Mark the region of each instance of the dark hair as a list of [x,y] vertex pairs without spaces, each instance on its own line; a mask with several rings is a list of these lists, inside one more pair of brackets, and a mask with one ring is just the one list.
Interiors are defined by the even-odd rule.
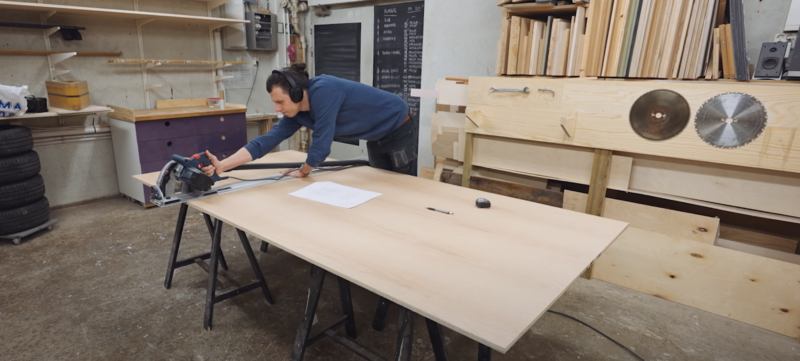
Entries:
[[[303,63],[297,63],[282,69],[285,74],[292,77],[296,85],[302,89],[308,89],[309,85],[309,74],[305,70],[307,65]],[[287,94],[292,87],[283,75],[274,73],[267,78],[266,87],[268,93],[272,91],[273,86],[280,86]]]

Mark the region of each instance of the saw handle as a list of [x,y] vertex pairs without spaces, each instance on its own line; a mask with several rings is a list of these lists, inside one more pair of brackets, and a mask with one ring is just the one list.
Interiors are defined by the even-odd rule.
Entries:
[[[199,170],[203,167],[212,165],[210,158],[204,153],[199,153],[191,156],[187,158],[176,154],[172,154],[172,159],[186,168],[195,168]],[[215,172],[211,178],[215,182],[222,180],[224,179],[217,174]]]

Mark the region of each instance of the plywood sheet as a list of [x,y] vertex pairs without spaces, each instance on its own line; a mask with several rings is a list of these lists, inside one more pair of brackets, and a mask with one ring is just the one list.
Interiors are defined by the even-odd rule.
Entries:
[[800,218],[800,174],[744,168],[725,165],[674,159],[637,155],[633,161],[630,184],[631,189],[667,194],[762,211],[792,216]]
[[[629,226],[682,239],[691,240],[711,245],[715,244],[719,228],[719,219],[645,205],[606,198],[602,213],[602,217],[628,222]],[[564,194],[564,201],[563,208],[581,212],[585,211],[588,198],[587,194],[566,190]]]
[[[561,180],[589,185],[591,178],[591,172],[594,159],[594,151],[575,147],[562,146],[494,137],[475,136],[473,150],[473,165],[512,172],[526,174],[544,178]],[[613,155],[608,188],[627,191],[630,174],[631,158]]]
[[797,286],[800,281],[800,266],[793,264],[693,241],[680,239],[635,228],[629,227],[610,248],[593,263],[592,277],[607,282],[750,324],[795,338],[800,335],[800,290]]
[[[626,227],[625,223],[488,193],[366,167],[359,167],[298,179],[294,179],[194,201],[189,205],[248,233],[348,280],[355,284],[501,352],[507,351],[576,279],[579,275]],[[317,181],[330,181],[343,185],[381,193],[379,197],[352,209],[343,209],[293,197],[288,194]],[[473,203],[479,197],[492,198],[492,209],[478,209]],[[451,215],[429,211],[425,207],[434,207],[455,212]],[[296,227],[299,216],[315,227]]]

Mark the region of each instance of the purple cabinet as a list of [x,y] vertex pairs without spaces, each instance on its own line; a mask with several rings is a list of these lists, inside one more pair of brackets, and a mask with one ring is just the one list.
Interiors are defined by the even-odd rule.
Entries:
[[238,149],[244,146],[247,141],[246,133],[240,131],[238,132],[229,132],[197,136],[197,145],[200,150],[208,150],[213,153],[217,152],[221,150]]
[[144,163],[162,160],[169,161],[173,154],[178,154],[188,156],[198,152],[197,137],[185,137],[183,138],[166,139],[144,142],[139,142],[139,150],[140,162]]
[[246,129],[246,118],[244,114],[240,113],[241,114],[231,114],[207,116],[197,117],[195,122],[197,129],[197,135],[204,135],[231,132],[238,132]]
[[196,135],[196,126],[193,118],[180,118],[176,119],[158,120],[139,122],[136,123],[136,134],[138,142],[142,142],[154,140],[189,137]]

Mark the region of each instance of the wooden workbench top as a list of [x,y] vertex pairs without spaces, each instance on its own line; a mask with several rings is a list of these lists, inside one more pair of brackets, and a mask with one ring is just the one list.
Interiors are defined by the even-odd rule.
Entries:
[[227,103],[224,110],[218,107],[198,106],[179,107],[148,109],[140,109],[136,110],[118,106],[107,105],[115,111],[111,117],[131,122],[149,121],[200,116],[245,113],[247,109],[246,105]]

